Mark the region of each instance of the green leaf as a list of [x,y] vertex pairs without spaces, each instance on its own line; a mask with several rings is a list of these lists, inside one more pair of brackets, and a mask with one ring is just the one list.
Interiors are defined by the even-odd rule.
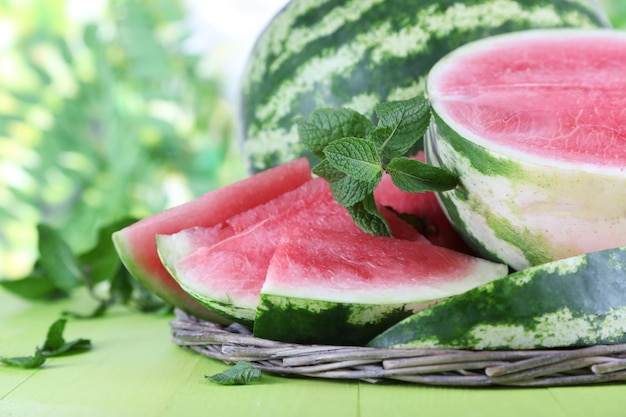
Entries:
[[55,229],[45,224],[39,224],[37,228],[39,239],[39,260],[44,271],[48,279],[58,288],[68,292],[84,283],[84,277],[82,273],[77,259],[69,246]]
[[457,177],[445,170],[422,162],[418,160],[403,157],[399,157],[391,160],[386,167],[386,171],[391,177],[394,184],[399,188],[405,191],[410,192],[441,191],[449,190],[455,187],[458,183]]
[[39,301],[47,301],[67,297],[68,293],[56,287],[53,282],[48,279],[41,272],[40,268],[35,267],[31,273],[27,276],[19,279],[14,279],[0,280],[0,286],[6,290],[18,296],[28,300]]
[[324,149],[324,153],[331,166],[358,180],[368,183],[379,182],[382,177],[382,169],[379,154],[374,144],[364,139],[353,137],[347,137],[332,142]]
[[92,248],[78,256],[77,261],[82,272],[83,271],[91,285],[105,281],[113,280],[121,264],[119,257],[115,249],[111,236],[114,232],[136,222],[138,219],[129,217],[113,222],[102,227],[98,231],[96,243]]
[[374,199],[373,194],[369,194],[365,199],[347,208],[348,211],[357,226],[367,233],[379,236],[392,236],[391,230],[385,219],[378,209]]
[[51,325],[48,330],[46,339],[41,350],[44,355],[48,357],[55,356],[59,356],[71,353],[75,353],[79,351],[83,351],[91,348],[91,342],[87,339],[78,339],[68,342],[65,341],[63,334],[67,321],[65,318],[60,318]]
[[411,99],[398,101],[393,101],[379,104],[374,108],[379,119],[378,125],[370,134],[371,140],[375,142],[383,158],[389,159],[405,155],[424,135],[428,127],[431,116],[431,109],[429,101],[424,96],[418,96]]
[[373,124],[368,118],[353,110],[343,108],[341,109],[318,109],[313,111],[308,117],[298,124],[298,133],[300,142],[319,157],[323,157],[323,151],[325,147],[335,140],[341,139],[345,137],[359,137],[364,138],[368,130],[373,129]]
[[261,378],[261,371],[254,368],[249,362],[241,361],[223,372],[209,376],[205,376],[208,380],[221,385],[243,385],[248,384],[254,380]]
[[378,183],[378,181],[373,181],[369,183],[358,180],[333,167],[325,158],[320,163],[313,168],[313,173],[325,179],[328,183],[334,198],[339,204],[345,207],[351,206],[363,200],[366,196],[372,192]]
[[46,360],[46,358],[38,348],[33,356],[12,357],[8,358],[0,357],[0,363],[1,363],[7,366],[20,368],[25,369],[32,369],[42,367]]

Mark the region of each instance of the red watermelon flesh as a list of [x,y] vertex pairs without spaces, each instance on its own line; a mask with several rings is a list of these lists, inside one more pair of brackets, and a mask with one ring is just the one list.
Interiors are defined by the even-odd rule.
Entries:
[[403,240],[354,232],[344,232],[300,227],[291,229],[284,233],[270,263],[262,293],[312,300],[380,305],[388,304],[419,303],[436,300],[460,293],[505,275],[508,271],[506,266],[428,243]]
[[[435,192],[410,193],[402,190],[395,186],[390,176],[384,173],[381,181],[374,192],[375,201],[380,205],[391,207],[395,212],[414,215],[420,218],[423,223],[422,233],[433,244],[469,254],[474,253],[465,242],[460,235],[453,227],[440,205]],[[425,162],[424,152],[420,151],[414,158]]]
[[553,164],[557,161],[575,168],[583,165],[623,171],[626,159],[626,33],[612,30],[584,31],[580,30],[540,31],[527,31],[524,37],[504,36],[497,42],[476,42],[474,48],[468,48],[454,57],[454,65],[444,65],[446,61],[442,60],[441,70],[433,71],[429,79],[429,94],[438,112],[445,112],[452,128],[462,136],[482,146],[516,158]]
[[172,234],[191,227],[199,226],[208,227],[220,224],[232,216],[264,203],[284,193],[294,189],[311,179],[310,165],[304,157],[292,162],[270,169],[227,186],[209,192],[187,203],[150,216],[113,234],[113,239],[119,256],[130,273],[143,285],[169,303],[198,317],[214,320],[220,320],[209,310],[200,304],[185,292],[166,270],[160,260],[156,249],[155,236],[159,234]]
[[[345,208],[336,203],[325,180],[318,178],[305,183],[295,190],[232,218],[208,231],[195,228],[171,235],[164,235],[157,238],[157,245],[162,261],[184,289],[210,308],[243,323],[250,324],[254,318],[254,311],[270,260],[283,234],[290,229],[303,226],[340,232],[363,233],[355,224]],[[414,228],[387,211],[387,218],[396,237],[430,244]],[[228,236],[220,241],[220,236]]]

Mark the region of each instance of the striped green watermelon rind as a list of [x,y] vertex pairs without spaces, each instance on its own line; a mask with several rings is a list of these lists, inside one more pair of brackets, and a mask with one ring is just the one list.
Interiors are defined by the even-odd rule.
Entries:
[[310,157],[297,139],[297,122],[316,108],[343,106],[374,117],[374,105],[383,101],[407,99],[423,93],[427,71],[446,53],[470,41],[495,34],[533,28],[564,27],[610,27],[609,20],[594,0],[477,0],[460,2],[448,0],[426,0],[408,3],[402,0],[292,0],[271,22],[256,42],[243,75],[239,115],[240,133],[245,158],[251,172],[256,172],[303,155]]
[[254,333],[255,337],[277,340],[284,342],[305,344],[364,345],[376,335],[403,319],[424,307],[424,303],[406,304],[383,304],[377,305],[354,303],[342,303],[308,299],[261,293],[254,326]]
[[402,321],[374,338],[368,345],[373,347],[418,348],[443,348],[487,350],[496,349],[523,349],[569,347],[622,343],[626,342],[626,247],[620,247],[577,256],[526,269],[441,302]]
[[[624,245],[626,233],[623,209],[626,205],[626,177],[621,169],[614,166],[552,159],[526,152],[483,144],[474,137],[463,137],[465,127],[451,120],[445,109],[444,99],[438,100],[437,93],[430,90],[433,107],[433,116],[426,138],[425,148],[428,162],[455,173],[461,184],[453,190],[437,193],[443,208],[451,222],[472,248],[484,257],[505,263],[517,270],[563,258]],[[623,42],[626,38],[617,31],[552,29],[544,31],[529,31],[497,36],[504,42],[515,39],[520,42],[536,39],[541,33],[544,39],[566,39],[570,36],[605,37]],[[453,68],[454,57],[485,47],[492,48],[496,42],[495,37],[487,41],[479,41],[461,48],[440,62],[444,68],[448,65]],[[434,68],[431,79],[438,77],[438,68]]]

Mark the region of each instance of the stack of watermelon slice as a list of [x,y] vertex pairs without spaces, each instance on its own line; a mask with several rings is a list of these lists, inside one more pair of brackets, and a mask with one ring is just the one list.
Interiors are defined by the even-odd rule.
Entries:
[[[507,266],[433,244],[391,210],[383,210],[395,237],[376,237],[361,231],[344,208],[334,201],[327,183],[321,178],[311,178],[309,163],[304,158],[271,169],[200,197],[184,205],[156,214],[115,233],[114,240],[121,258],[137,279],[168,301],[191,314],[214,320],[216,315],[252,327],[256,336],[284,341],[307,343],[363,344],[390,326],[430,304],[466,291],[508,274]],[[380,192],[392,196],[392,182],[383,182]],[[398,194],[398,204],[408,197]]]

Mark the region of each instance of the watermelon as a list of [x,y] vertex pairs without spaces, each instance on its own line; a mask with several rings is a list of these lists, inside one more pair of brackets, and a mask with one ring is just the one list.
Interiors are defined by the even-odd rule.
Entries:
[[254,327],[254,335],[261,338],[308,344],[363,345],[381,331],[430,304],[454,295],[465,292],[480,285],[506,275],[509,269],[505,266],[423,242],[409,241],[354,232],[344,232],[307,228],[293,228],[284,233],[271,259],[261,291]]
[[[462,237],[453,227],[439,203],[436,193],[432,192],[409,193],[400,189],[394,185],[390,175],[383,173],[382,179],[374,191],[375,200],[380,206],[388,207],[400,215],[406,215],[415,216],[419,231],[433,244],[469,254],[475,254],[472,250],[464,241]],[[420,151],[415,158],[425,163],[424,152]]]
[[370,341],[369,346],[377,347],[444,348],[475,349],[524,349],[587,346],[602,344],[626,343],[626,246],[576,256],[532,267],[486,284],[421,311],[395,325]]
[[432,65],[446,53],[470,41],[499,33],[541,27],[609,27],[609,21],[594,0],[426,0],[415,1],[394,0],[292,0],[270,22],[255,43],[242,77],[238,122],[244,157],[251,173],[256,172],[306,154],[297,137],[297,123],[314,109],[325,107],[346,107],[374,117],[373,106],[379,102],[412,98],[423,91],[426,76]]
[[171,234],[193,226],[212,226],[220,223],[232,216],[264,203],[286,192],[294,189],[311,179],[310,165],[304,157],[294,161],[247,178],[222,188],[211,191],[191,201],[145,218],[129,226],[114,233],[112,237],[118,254],[128,271],[148,289],[170,304],[198,317],[218,321],[224,321],[189,296],[170,275],[164,267],[158,256],[155,239],[156,234]]
[[[309,226],[344,232],[360,232],[345,208],[335,202],[327,182],[321,178],[316,178],[291,191],[243,213],[234,216],[211,228],[190,228],[174,234],[157,236],[157,249],[163,264],[184,290],[204,305],[222,315],[246,325],[252,325],[258,300],[258,295],[263,284],[270,260],[283,233],[289,229],[298,226]],[[395,236],[400,238],[428,242],[413,227],[388,213],[388,219]]]
[[499,35],[462,46],[434,65],[426,86],[433,111],[433,120],[427,134],[426,152],[428,161],[459,176],[460,186],[438,194],[449,218],[470,245],[482,256],[506,263],[516,270],[585,253],[626,245],[626,193],[626,32],[613,30],[547,29]]

